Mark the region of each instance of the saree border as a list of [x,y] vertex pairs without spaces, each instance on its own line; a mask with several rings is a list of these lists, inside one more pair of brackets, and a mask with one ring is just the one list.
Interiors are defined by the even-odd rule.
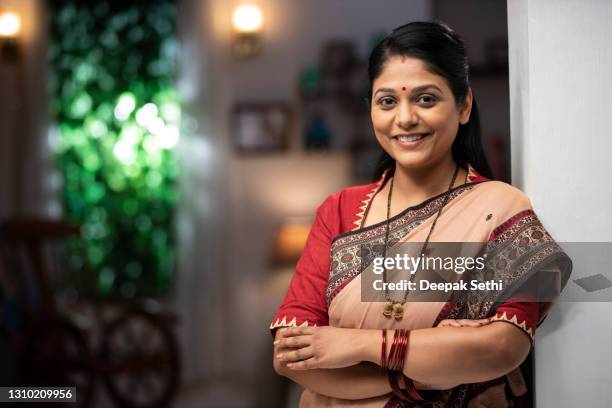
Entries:
[[[337,294],[355,277],[361,273],[364,265],[373,260],[373,254],[382,252],[387,221],[383,221],[363,228],[338,235],[332,240],[331,249],[331,260],[327,286],[325,295],[326,305],[329,306]],[[464,193],[470,190],[476,185],[486,180],[461,185],[424,201],[418,205],[407,208],[395,216],[389,219],[389,235],[388,248],[392,248],[395,244],[437,212],[448,194],[449,196],[447,204]]]
[[[503,264],[495,266],[506,272],[514,270],[515,274],[507,273],[504,280],[504,287],[510,286],[513,290],[510,295],[514,292],[534,274],[529,271],[536,271],[556,260],[570,260],[565,269],[559,271],[562,277],[560,291],[565,285],[571,271],[571,260],[563,251],[547,232],[532,209],[528,209],[514,215],[494,229],[490,236],[486,248],[488,252],[495,254],[490,258]],[[519,322],[516,316],[509,318],[505,312],[500,316],[496,315],[497,307],[504,301],[503,297],[509,294],[505,292],[495,291],[488,296],[484,297],[472,294],[457,294],[444,306],[439,315],[434,326],[444,319],[459,319],[463,318],[476,319],[494,315],[493,321],[501,321],[514,325],[523,331],[529,337],[533,348],[534,336],[533,331],[526,327],[526,321]],[[449,390],[440,391],[439,397],[431,407],[450,407],[454,408],[463,407],[465,403],[478,395],[500,379],[494,379],[484,383],[464,384]],[[528,366],[528,358],[519,367]],[[528,243],[532,243],[531,252]],[[393,403],[392,398],[389,403]]]

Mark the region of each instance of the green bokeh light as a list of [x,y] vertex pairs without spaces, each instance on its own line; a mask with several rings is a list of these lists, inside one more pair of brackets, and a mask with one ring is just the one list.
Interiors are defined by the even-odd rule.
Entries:
[[52,40],[49,49],[52,71],[50,88],[55,98],[51,104],[59,132],[58,142],[53,145],[59,169],[63,175],[63,201],[66,217],[81,225],[85,252],[71,254],[69,264],[77,270],[87,264],[92,266],[96,275],[91,288],[86,288],[99,295],[118,295],[130,297],[142,294],[164,293],[172,283],[175,257],[174,206],[178,199],[177,179],[178,169],[175,147],[179,141],[182,115],[180,102],[174,83],[178,45],[175,35],[176,6],[172,0],[162,0],[131,5],[113,1],[84,2],[77,0],[50,0]]

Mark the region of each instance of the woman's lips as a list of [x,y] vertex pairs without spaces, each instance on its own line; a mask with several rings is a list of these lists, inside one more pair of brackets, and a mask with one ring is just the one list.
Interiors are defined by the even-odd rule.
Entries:
[[392,142],[403,148],[413,148],[418,146],[422,144],[432,134],[428,133],[422,133],[424,134],[401,135],[392,137]]

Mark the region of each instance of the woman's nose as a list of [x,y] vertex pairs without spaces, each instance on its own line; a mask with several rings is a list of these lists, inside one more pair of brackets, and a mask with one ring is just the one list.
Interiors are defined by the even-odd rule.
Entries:
[[404,102],[399,105],[396,117],[396,121],[398,126],[404,128],[410,128],[414,126],[418,123],[418,115],[416,111],[410,103]]

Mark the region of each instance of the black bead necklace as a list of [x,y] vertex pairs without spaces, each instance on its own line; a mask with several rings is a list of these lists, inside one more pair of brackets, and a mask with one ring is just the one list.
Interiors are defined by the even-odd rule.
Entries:
[[[383,279],[385,290],[385,295],[386,303],[383,310],[383,315],[388,318],[394,317],[397,320],[402,320],[404,311],[404,307],[408,294],[408,289],[404,293],[404,297],[402,301],[397,301],[390,298],[387,286],[387,269],[383,262]],[[448,188],[446,192],[442,203],[434,219],[419,255],[423,257],[427,248],[430,238],[438,219],[450,196],[450,192],[455,182],[459,169],[459,165],[457,165]],[[387,199],[386,226],[383,250],[383,260],[385,259],[387,254],[390,224],[390,216],[392,196],[395,176],[393,176],[391,182]],[[417,272],[411,273],[410,282],[413,282]]]

